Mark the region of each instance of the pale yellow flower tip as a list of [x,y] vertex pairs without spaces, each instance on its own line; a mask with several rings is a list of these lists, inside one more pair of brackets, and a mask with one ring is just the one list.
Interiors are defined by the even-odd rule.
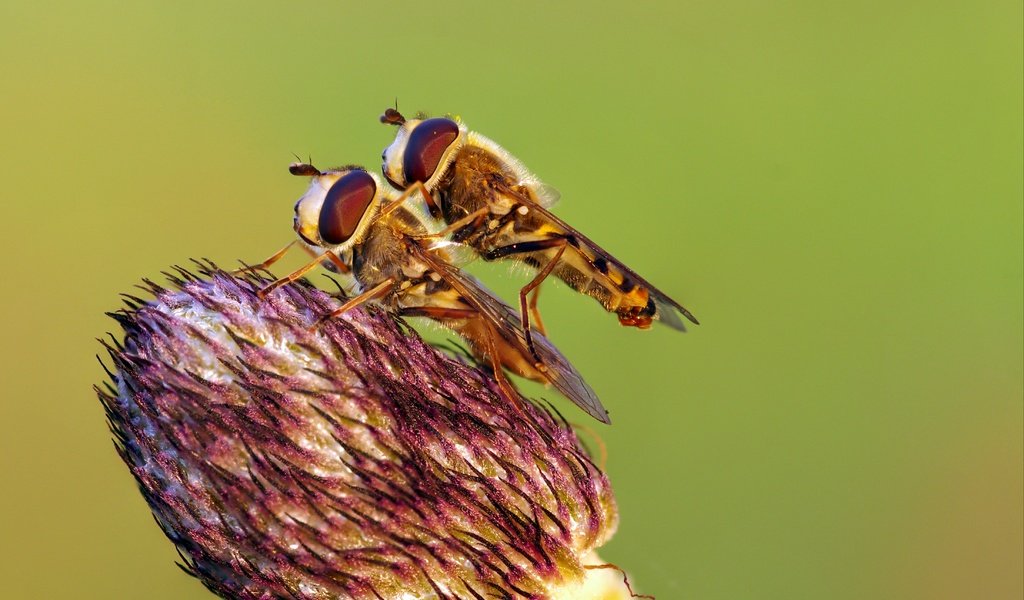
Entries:
[[589,566],[584,572],[584,576],[582,580],[553,587],[550,591],[550,599],[555,600],[629,600],[633,598],[653,598],[653,596],[637,595],[630,588],[626,574],[617,567],[603,561],[596,552],[592,552],[584,559],[583,564]]

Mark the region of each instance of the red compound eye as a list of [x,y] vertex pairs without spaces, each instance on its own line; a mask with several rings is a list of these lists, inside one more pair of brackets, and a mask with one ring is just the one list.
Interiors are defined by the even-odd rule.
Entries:
[[406,183],[425,182],[433,175],[438,166],[445,151],[457,138],[459,134],[459,127],[454,121],[444,118],[432,118],[419,123],[410,134],[403,161],[403,167]]
[[355,170],[336,181],[327,193],[320,211],[318,225],[320,236],[324,242],[334,245],[344,243],[353,235],[376,194],[376,182],[366,171]]

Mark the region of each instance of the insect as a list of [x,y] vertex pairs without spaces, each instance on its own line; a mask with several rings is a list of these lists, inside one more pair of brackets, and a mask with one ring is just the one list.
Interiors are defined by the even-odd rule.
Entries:
[[[295,205],[294,228],[305,247],[317,257],[312,262],[259,291],[264,296],[279,286],[291,282],[327,260],[337,270],[350,274],[363,291],[317,322],[336,317],[372,299],[400,315],[429,317],[463,336],[478,359],[490,362],[499,386],[510,401],[518,402],[518,395],[503,373],[503,368],[526,378],[550,384],[593,417],[609,424],[608,414],[592,390],[565,357],[542,335],[534,334],[528,350],[527,335],[515,310],[486,289],[479,281],[454,266],[451,245],[430,232],[426,216],[410,208],[400,194],[363,169],[352,165],[322,172],[310,164],[297,163],[290,166],[292,174],[311,177],[310,187]],[[287,246],[259,266],[264,267],[278,259],[287,250]]]
[[552,274],[577,291],[595,298],[607,311],[616,313],[621,324],[646,329],[655,319],[673,328],[686,331],[680,315],[697,325],[697,319],[685,308],[646,281],[614,257],[548,210],[558,199],[558,193],[528,172],[522,164],[497,144],[468,128],[460,122],[447,117],[406,119],[395,109],[387,109],[380,121],[399,127],[394,141],[382,153],[384,176],[392,185],[408,193],[421,192],[433,216],[442,218],[448,225],[453,241],[465,243],[486,260],[518,259],[539,270],[534,278],[519,291],[521,326],[531,340],[531,316],[538,332],[545,331],[536,305],[541,283]]

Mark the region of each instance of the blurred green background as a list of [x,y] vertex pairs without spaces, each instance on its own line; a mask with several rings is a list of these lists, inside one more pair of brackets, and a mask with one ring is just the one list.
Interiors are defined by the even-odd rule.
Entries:
[[[291,207],[306,185],[285,171],[295,152],[321,165],[360,162],[374,168],[393,133],[375,119],[397,97],[403,111],[457,112],[475,129],[500,142],[564,195],[559,214],[693,310],[704,324],[690,333],[626,330],[594,303],[553,284],[541,297],[549,332],[610,407],[616,425],[601,429],[622,514],[621,530],[601,554],[628,568],[641,589],[660,598],[1020,598],[1022,594],[1022,271],[1022,8],[1020,2],[795,2],[523,3],[513,8],[491,3],[139,3],[100,1],[0,3],[0,180],[3,216],[2,377],[0,596],[14,598],[207,598],[206,591],[172,565],[177,555],[159,531],[112,447],[92,384],[102,379],[94,338],[116,328],[104,315],[137,280],[195,256],[258,261],[291,239]],[[474,265],[509,300],[524,274]]]

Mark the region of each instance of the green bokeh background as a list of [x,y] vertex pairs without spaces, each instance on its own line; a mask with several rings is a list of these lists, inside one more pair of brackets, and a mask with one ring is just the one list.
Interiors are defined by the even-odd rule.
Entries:
[[[553,284],[541,298],[552,337],[597,390],[617,422],[602,431],[622,515],[621,528],[602,556],[627,567],[642,590],[662,598],[1020,598],[1022,594],[1022,272],[1022,10],[1020,2],[789,2],[523,3],[513,8],[491,3],[94,2],[0,3],[0,179],[3,243],[0,543],[0,596],[14,598],[207,598],[206,590],[172,566],[177,555],[155,525],[113,449],[90,384],[101,380],[95,338],[116,326],[103,316],[137,280],[193,256],[257,261],[291,239],[291,206],[306,185],[285,170],[294,152],[322,164],[360,162],[375,168],[392,132],[375,119],[397,97],[404,111],[454,112],[510,150],[564,195],[559,214],[667,291],[683,300],[705,323],[688,334],[622,329],[594,303]],[[476,264],[473,268],[509,299],[525,276]]]

